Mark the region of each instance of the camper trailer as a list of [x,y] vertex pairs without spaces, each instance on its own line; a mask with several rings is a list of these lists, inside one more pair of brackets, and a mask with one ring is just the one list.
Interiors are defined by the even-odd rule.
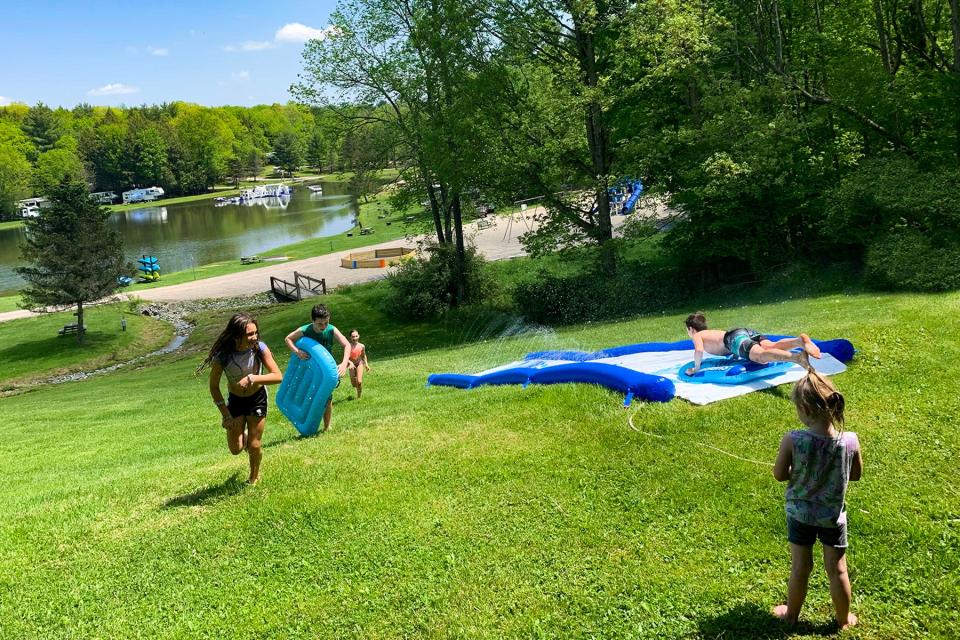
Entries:
[[36,197],[18,201],[17,206],[21,217],[37,217],[39,214],[39,209],[49,206],[50,202],[46,198],[40,197]]
[[110,191],[106,191],[104,192],[96,192],[89,194],[90,199],[100,204],[112,204],[117,198],[116,192]]
[[147,188],[134,189],[129,191],[123,192],[122,196],[123,204],[137,203],[142,202],[147,202],[156,200],[164,195],[164,190],[159,187],[149,187]]

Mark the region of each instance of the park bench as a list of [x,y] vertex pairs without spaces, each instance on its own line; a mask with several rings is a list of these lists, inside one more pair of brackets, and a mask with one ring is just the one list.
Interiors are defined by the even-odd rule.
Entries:
[[66,325],[58,331],[58,334],[62,336],[65,335],[78,333],[80,329],[79,324],[70,324]]
[[258,256],[247,256],[245,257],[241,257],[241,264],[245,265],[250,264],[257,263],[261,262],[261,258]]
[[477,229],[485,229],[490,228],[494,226],[494,221],[490,219],[482,218],[477,221]]
[[369,235],[374,233],[374,229],[370,227],[366,227],[360,230],[360,235]]

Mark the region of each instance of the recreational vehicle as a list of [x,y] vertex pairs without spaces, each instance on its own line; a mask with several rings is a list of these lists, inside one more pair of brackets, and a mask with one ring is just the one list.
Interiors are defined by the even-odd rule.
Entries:
[[117,198],[116,192],[111,191],[107,191],[103,192],[94,192],[89,195],[90,199],[93,200],[99,204],[112,204]]
[[143,202],[147,202],[156,200],[164,195],[164,190],[159,187],[149,187],[147,188],[141,188],[123,192],[122,196],[123,204]]

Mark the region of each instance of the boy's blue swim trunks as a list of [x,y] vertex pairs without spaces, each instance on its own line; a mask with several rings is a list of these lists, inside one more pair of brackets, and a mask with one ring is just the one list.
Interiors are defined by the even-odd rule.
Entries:
[[758,344],[766,338],[754,330],[747,328],[736,328],[726,332],[723,339],[724,346],[735,356],[748,360],[750,351],[754,344]]

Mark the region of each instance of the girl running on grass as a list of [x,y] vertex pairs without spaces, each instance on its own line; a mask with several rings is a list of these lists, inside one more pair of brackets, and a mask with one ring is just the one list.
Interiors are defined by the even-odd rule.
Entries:
[[[259,329],[257,321],[247,313],[238,313],[230,319],[196,372],[198,374],[210,364],[209,391],[222,416],[222,426],[226,431],[228,448],[234,456],[247,449],[250,468],[248,484],[256,484],[259,479],[259,471],[262,454],[261,443],[267,411],[267,393],[265,385],[281,383],[282,375],[267,345],[259,340]],[[227,378],[228,400],[224,401],[219,382],[224,374]],[[268,373],[262,372],[265,366]]]
[[348,365],[352,385],[355,387],[357,394],[357,399],[360,399],[362,392],[363,369],[370,370],[364,343],[359,342],[359,333],[357,329],[352,329],[349,335],[350,347],[350,353]]
[[795,385],[792,395],[798,418],[807,428],[789,432],[783,437],[772,473],[778,481],[787,481],[786,498],[787,531],[792,560],[786,604],[775,606],[772,614],[791,624],[796,624],[807,593],[808,581],[813,565],[813,547],[818,537],[823,546],[824,565],[828,576],[837,625],[842,629],[857,624],[858,618],[850,612],[851,592],[845,557],[847,542],[847,516],[845,501],[848,482],[859,480],[862,473],[862,456],[856,433],[843,431],[845,400],[833,383],[809,368],[808,374]]

